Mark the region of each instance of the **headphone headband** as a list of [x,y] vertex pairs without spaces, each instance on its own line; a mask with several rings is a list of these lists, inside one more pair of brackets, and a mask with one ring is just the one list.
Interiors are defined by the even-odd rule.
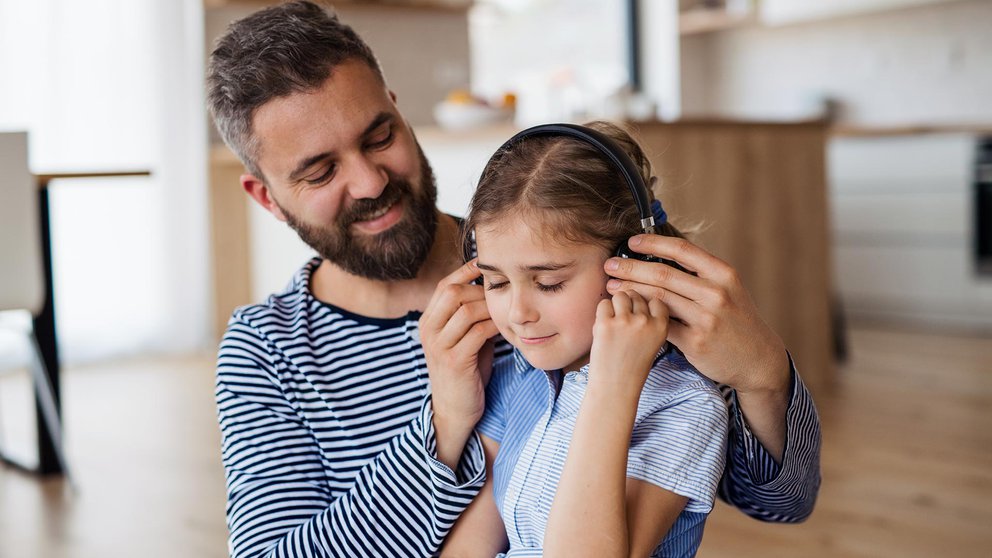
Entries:
[[[517,143],[527,138],[542,136],[564,136],[578,139],[590,145],[610,160],[615,168],[620,171],[637,206],[641,225],[645,233],[654,233],[655,222],[651,208],[651,196],[641,175],[639,167],[633,162],[628,154],[610,138],[599,131],[579,125],[564,123],[537,125],[519,132],[504,143],[496,153],[501,154]],[[498,154],[490,162],[498,160]]]

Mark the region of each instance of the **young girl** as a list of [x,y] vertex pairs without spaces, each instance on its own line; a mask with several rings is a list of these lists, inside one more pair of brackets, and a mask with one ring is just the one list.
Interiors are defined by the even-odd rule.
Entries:
[[[619,246],[643,230],[633,196],[617,167],[599,150],[579,139],[553,135],[524,138],[494,155],[479,182],[464,229],[474,232],[489,314],[503,338],[515,347],[516,371],[494,373],[487,388],[485,413],[478,427],[491,466],[484,489],[456,524],[443,549],[444,556],[490,556],[509,547],[508,556],[694,556],[723,471],[728,422],[726,406],[714,384],[695,371],[674,346],[665,344],[669,314],[660,300],[645,300],[634,292],[608,296],[603,265]],[[645,184],[652,184],[651,166],[639,146],[619,127],[599,122],[588,125],[616,143],[638,167]],[[657,223],[660,234],[682,236],[670,223]]]

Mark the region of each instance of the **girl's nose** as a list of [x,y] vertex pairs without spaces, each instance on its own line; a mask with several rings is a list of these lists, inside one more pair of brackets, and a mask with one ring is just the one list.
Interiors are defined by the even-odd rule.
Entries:
[[509,319],[513,324],[521,325],[536,321],[539,316],[536,308],[528,296],[524,293],[517,291],[512,294]]

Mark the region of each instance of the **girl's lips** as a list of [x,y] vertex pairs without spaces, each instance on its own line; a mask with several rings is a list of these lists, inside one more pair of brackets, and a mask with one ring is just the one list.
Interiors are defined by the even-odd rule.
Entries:
[[558,334],[553,334],[548,336],[540,337],[519,337],[522,343],[531,345],[544,343],[550,340]]
[[387,229],[399,221],[403,213],[403,205],[401,201],[397,201],[382,215],[377,218],[353,223],[352,226],[364,233],[369,234],[375,234]]

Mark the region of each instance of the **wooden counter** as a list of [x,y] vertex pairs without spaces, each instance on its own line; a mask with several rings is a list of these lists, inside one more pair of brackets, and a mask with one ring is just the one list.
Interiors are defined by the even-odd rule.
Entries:
[[814,393],[823,391],[834,377],[833,341],[831,315],[831,276],[825,160],[828,125],[819,121],[790,124],[735,122],[715,119],[665,123],[636,124],[635,128],[660,178],[658,193],[674,223],[682,229],[701,228],[693,240],[736,267],[767,323],[781,335],[796,362],[803,379]]
[[210,154],[209,190],[211,242],[213,270],[214,318],[215,338],[220,341],[234,309],[251,303],[251,273],[250,236],[248,196],[240,185],[240,176],[246,171],[240,161],[227,147],[220,145],[212,148]]

